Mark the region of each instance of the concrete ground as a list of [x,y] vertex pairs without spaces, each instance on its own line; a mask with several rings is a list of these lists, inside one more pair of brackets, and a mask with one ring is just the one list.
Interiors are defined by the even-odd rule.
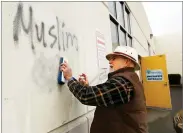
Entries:
[[172,106],[172,110],[170,111],[150,109],[148,109],[148,119],[149,133],[176,133],[174,129],[173,128],[173,123],[172,118],[175,114],[175,113],[181,109],[182,109],[182,91],[183,91],[182,87],[178,86],[173,86],[175,87],[171,87],[171,92]]

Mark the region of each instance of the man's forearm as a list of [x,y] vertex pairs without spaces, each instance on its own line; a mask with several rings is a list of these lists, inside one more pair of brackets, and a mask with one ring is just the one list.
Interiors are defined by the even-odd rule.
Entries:
[[71,80],[68,82],[68,86],[70,90],[77,99],[82,103],[86,105],[99,106],[104,106],[106,107],[115,104],[123,104],[129,102],[132,97],[133,93],[133,85],[127,83],[130,82],[126,80],[121,77],[116,77],[105,82],[105,83],[94,86],[84,86],[79,83],[76,79]]

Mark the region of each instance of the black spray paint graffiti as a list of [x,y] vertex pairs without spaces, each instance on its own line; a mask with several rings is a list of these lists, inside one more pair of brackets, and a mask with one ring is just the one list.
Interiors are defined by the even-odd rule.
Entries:
[[33,26],[32,21],[33,23],[32,17],[33,19],[32,15],[33,17],[32,9],[33,8],[29,7],[29,21],[27,29],[26,27],[23,20],[23,8],[22,4],[19,4],[18,6],[17,13],[14,20],[13,25],[13,35],[14,41],[18,42],[19,38],[20,26],[20,21],[22,26],[22,27],[25,33],[30,35],[31,42],[31,46],[33,50],[34,48],[33,41],[33,37],[32,24]]
[[[25,33],[29,35],[29,38],[31,43],[31,47],[34,51],[35,47],[33,40],[33,35],[35,30],[37,32],[35,33],[38,41],[40,42],[42,41],[44,47],[47,47],[49,44],[47,44],[46,39],[47,39],[45,33],[46,33],[45,24],[46,23],[42,22],[41,23],[39,28],[39,24],[34,23],[33,18],[33,10],[31,6],[29,8],[29,19],[27,28],[25,25],[23,10],[23,5],[20,3],[18,6],[16,15],[14,19],[13,26],[13,37],[14,41],[18,43],[19,39],[19,35],[21,30],[21,27]],[[62,21],[61,26],[60,28],[60,23],[58,17],[56,17],[56,25],[54,25],[50,26],[48,31],[47,34],[51,37],[53,38],[53,42],[50,45],[50,48],[53,48],[57,41],[59,51],[60,50],[65,51],[71,47],[71,46],[75,46],[76,51],[78,51],[78,41],[77,37],[69,32],[64,32],[64,27],[67,25],[63,22]],[[54,32],[54,31],[57,33],[56,35]],[[35,25],[35,29],[34,31],[34,27]]]

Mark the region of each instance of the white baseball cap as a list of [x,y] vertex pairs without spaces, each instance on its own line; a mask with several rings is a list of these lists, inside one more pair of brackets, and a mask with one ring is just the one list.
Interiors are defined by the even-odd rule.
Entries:
[[107,55],[106,56],[107,60],[110,60],[110,58],[116,55],[119,55],[127,58],[131,60],[135,63],[135,70],[140,70],[140,66],[138,62],[138,55],[137,51],[133,48],[128,46],[117,46],[117,47],[114,51],[114,52]]

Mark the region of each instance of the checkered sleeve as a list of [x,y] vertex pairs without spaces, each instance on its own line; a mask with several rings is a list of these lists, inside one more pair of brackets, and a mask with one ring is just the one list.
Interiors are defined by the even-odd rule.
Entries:
[[77,80],[71,80],[68,82],[68,86],[70,90],[77,99],[83,104],[93,106],[106,106],[104,107],[110,106],[116,104],[121,104],[128,103],[131,99],[133,97],[134,91],[132,83],[131,83],[126,79],[123,77],[113,77],[105,82],[105,83],[94,86],[84,86],[80,84]]

